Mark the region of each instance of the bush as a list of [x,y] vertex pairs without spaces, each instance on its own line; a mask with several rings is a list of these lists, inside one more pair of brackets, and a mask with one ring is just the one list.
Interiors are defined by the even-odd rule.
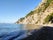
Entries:
[[21,23],[23,20],[24,19],[26,19],[24,17],[22,18],[20,18]]
[[45,9],[44,10],[49,6],[52,1],[53,0],[47,0],[46,4],[45,5]]
[[47,23],[51,21],[52,24],[53,22],[53,13],[52,13],[45,18],[45,23]]
[[32,11],[25,16],[27,17],[31,15],[35,13]]

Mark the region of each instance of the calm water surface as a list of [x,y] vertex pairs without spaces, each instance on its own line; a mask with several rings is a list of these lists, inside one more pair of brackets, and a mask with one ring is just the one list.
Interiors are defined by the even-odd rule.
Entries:
[[0,24],[0,34],[9,33],[11,32],[24,30],[24,25],[22,24]]
[[[20,24],[3,24],[5,23],[1,24],[0,22],[0,40],[21,40],[27,37],[29,36],[27,35],[33,35],[31,34],[35,31],[33,30],[35,29],[39,29],[43,26],[39,25],[33,25],[29,24],[31,25],[27,24],[28,25]],[[37,30],[35,30],[36,33]]]

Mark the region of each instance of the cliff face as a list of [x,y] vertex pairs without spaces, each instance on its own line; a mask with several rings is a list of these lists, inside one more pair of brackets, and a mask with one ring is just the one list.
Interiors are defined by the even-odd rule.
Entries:
[[52,24],[53,22],[53,0],[42,0],[42,1],[38,7],[34,10],[29,13],[24,17],[19,19],[16,23],[19,24]]

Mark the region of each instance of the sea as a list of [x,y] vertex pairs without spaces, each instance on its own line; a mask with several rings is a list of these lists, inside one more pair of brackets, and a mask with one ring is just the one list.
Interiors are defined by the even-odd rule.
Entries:
[[[41,25],[32,25],[32,24],[29,25],[29,24],[28,25],[25,25],[25,24],[10,24],[10,23],[0,23],[0,40],[23,40],[23,39],[28,38],[30,39],[29,36],[31,37],[32,34],[35,33],[36,34],[36,33],[39,34],[40,32],[42,33],[41,31],[43,31],[43,35],[45,33],[45,31],[42,30],[47,29],[46,32],[48,31],[48,33],[52,34],[51,36],[53,35],[52,33],[53,33],[52,31],[53,31],[53,27],[46,26],[42,28],[42,26]],[[39,31],[37,29],[39,29],[41,27],[42,29],[39,30]],[[35,36],[34,35],[32,36],[33,39],[33,36],[36,37],[36,35]],[[47,28],[44,28],[47,27]],[[36,28],[36,29],[35,28]],[[38,32],[37,31],[38,31]],[[50,37],[50,36],[49,37]]]
[[28,36],[26,35],[28,31],[29,30],[25,30],[24,25],[25,24],[14,24],[4,23],[0,23],[0,40],[22,40],[20,39],[24,38]]

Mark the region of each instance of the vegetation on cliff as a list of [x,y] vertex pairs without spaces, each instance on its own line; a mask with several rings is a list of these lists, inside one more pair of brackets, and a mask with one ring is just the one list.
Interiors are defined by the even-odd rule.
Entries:
[[25,16],[26,17],[27,17],[35,13],[32,11]]
[[53,23],[53,13],[52,13],[46,17],[44,21],[46,22],[44,23],[49,23],[49,22]]
[[[30,12],[24,17],[19,19],[17,22],[18,24],[20,21],[21,25],[23,23],[27,23],[31,24],[32,23],[36,24],[40,24],[41,21],[41,24],[45,24],[48,23],[46,24],[50,23],[48,22],[53,23],[53,10],[52,12],[53,6],[52,5],[50,7],[50,3],[51,4],[53,3],[53,0],[46,0],[34,10]],[[46,19],[45,17],[46,15]],[[42,19],[43,17],[43,21]],[[51,7],[52,7],[52,8],[51,9]],[[48,11],[48,9],[49,9],[49,10]],[[35,14],[35,15],[34,16],[34,14]],[[25,18],[26,18],[26,19],[25,20]],[[23,22],[23,20],[24,20],[24,21]]]
[[53,0],[47,0],[47,2],[45,4],[45,9],[44,10],[48,7]]
[[19,23],[19,20],[21,22],[26,18],[23,17],[19,19],[16,23]]
[[[41,5],[41,7],[38,8],[39,8],[33,11],[32,11],[25,16],[27,17],[31,15],[35,14],[34,12],[37,12],[39,14],[41,11],[44,12],[48,6],[50,5],[51,2],[52,2],[52,0],[47,0],[46,3],[44,3]],[[43,5],[44,5],[44,6]],[[42,6],[43,6],[43,7]]]

